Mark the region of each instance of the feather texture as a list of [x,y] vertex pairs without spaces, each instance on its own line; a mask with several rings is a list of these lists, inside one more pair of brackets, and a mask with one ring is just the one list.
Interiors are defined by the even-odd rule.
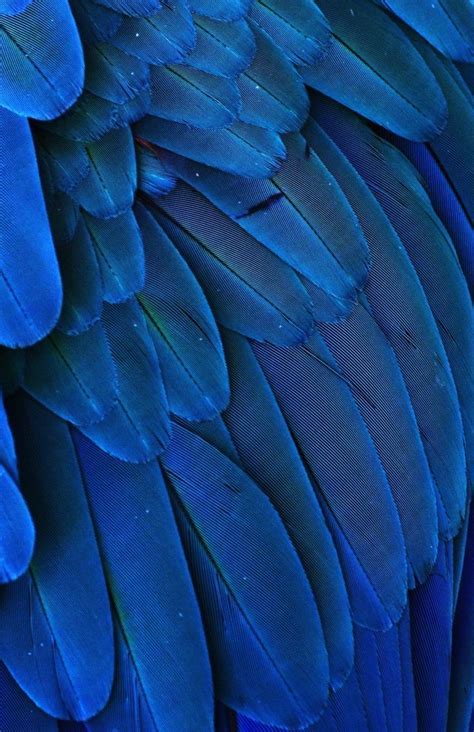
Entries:
[[0,306],[2,314],[0,325],[0,343],[10,347],[27,346],[43,338],[54,325],[59,316],[62,299],[61,283],[38,173],[28,122],[6,110],[0,110],[0,169],[2,180],[0,196],[0,215],[2,222],[0,234]]
[[81,92],[84,78],[84,60],[78,32],[67,0],[31,0],[21,13],[13,15],[0,15],[0,67],[2,78],[0,89],[0,104],[15,113],[40,119],[51,119],[61,114],[74,103]]

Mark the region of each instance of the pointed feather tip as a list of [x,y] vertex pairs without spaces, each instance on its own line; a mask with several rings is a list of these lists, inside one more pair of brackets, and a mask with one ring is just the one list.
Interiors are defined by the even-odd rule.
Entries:
[[32,520],[24,499],[14,481],[5,468],[0,465],[0,584],[8,583],[17,579],[26,572],[33,554],[35,539],[35,532]]

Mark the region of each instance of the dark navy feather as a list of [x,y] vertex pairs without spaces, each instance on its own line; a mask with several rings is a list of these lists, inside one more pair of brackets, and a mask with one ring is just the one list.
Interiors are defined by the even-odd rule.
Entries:
[[56,245],[64,293],[61,315],[57,326],[60,331],[69,335],[77,335],[90,327],[99,319],[102,308],[102,287],[97,259],[91,239],[84,223],[80,220],[72,240],[67,243],[63,242]]

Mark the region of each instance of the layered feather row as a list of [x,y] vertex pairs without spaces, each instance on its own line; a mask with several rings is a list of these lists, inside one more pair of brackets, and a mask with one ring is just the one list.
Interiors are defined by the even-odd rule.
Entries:
[[473,669],[462,638],[473,638],[472,594],[462,575],[473,467],[473,328],[466,265],[472,256],[473,106],[468,65],[474,55],[474,12],[468,0],[420,1],[300,0],[0,0],[0,344],[0,432],[0,686],[5,697],[0,724],[5,731],[73,729],[55,720],[75,720],[83,730],[222,731],[234,716],[241,732],[304,728],[314,731],[445,729],[466,730],[472,708]]

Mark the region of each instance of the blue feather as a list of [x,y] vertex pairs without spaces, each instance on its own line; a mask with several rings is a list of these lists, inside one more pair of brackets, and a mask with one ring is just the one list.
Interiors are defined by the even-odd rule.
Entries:
[[229,386],[222,344],[213,315],[201,289],[193,274],[171,242],[148,211],[139,205],[136,211],[144,242],[146,257],[146,277],[144,287],[138,298],[146,317],[159,359],[171,412],[192,420],[211,419],[228,404]]
[[[375,281],[368,296],[375,315],[396,352],[410,396],[426,453],[435,482],[440,510],[439,514],[440,530],[444,537],[452,537],[458,531],[465,512],[466,490],[466,464],[461,416],[457,391],[440,334],[434,329],[432,315],[428,308],[434,293],[432,284],[418,304],[416,318],[412,317],[409,325],[404,314],[400,327],[395,329],[393,323],[393,309],[388,300],[388,289]],[[446,261],[455,256],[452,245],[430,206],[425,192],[408,161],[350,113],[334,106],[320,103],[318,115],[333,138],[366,181],[401,236],[409,253],[419,247],[432,261],[434,247],[446,253]],[[449,294],[452,289],[457,302],[456,311],[460,320],[457,328],[463,331],[469,303],[456,292],[461,288],[467,291],[458,265],[457,272],[451,268]],[[413,306],[418,286],[406,281],[405,304],[398,298],[406,313]],[[437,286],[446,289],[444,264]],[[405,263],[400,271],[408,275],[409,270]]]
[[329,26],[326,19],[318,6],[310,0],[301,0],[297,3],[288,3],[283,0],[258,0],[252,4],[251,16],[258,26],[268,33],[281,48],[292,62],[299,65],[317,62],[326,51],[331,37]]
[[111,303],[118,303],[128,299],[142,288],[145,280],[145,266],[143,246],[140,231],[132,211],[128,210],[123,214],[108,220],[96,218],[83,213],[83,219],[94,247],[101,276],[104,301]]
[[308,294],[299,281],[292,269],[209,203],[200,194],[181,183],[171,193],[159,200],[157,219],[195,273],[215,314],[217,320],[228,327],[257,340],[265,340],[286,345],[292,345],[305,339],[312,327],[311,303]]
[[31,4],[32,0],[0,0],[0,15],[16,15],[22,12]]
[[18,114],[39,119],[51,119],[60,115],[73,104],[81,92],[84,79],[84,61],[79,35],[67,0],[33,0],[21,14],[10,16],[0,15],[0,71],[2,78],[0,89],[0,104]]
[[410,597],[411,633],[413,668],[416,697],[418,729],[435,730],[446,729],[448,709],[452,622],[452,544],[440,542],[437,561],[433,572],[426,582],[414,590]]
[[162,0],[96,0],[98,4],[111,9],[117,12],[127,15],[143,17],[154,15],[162,7]]
[[56,331],[43,341],[27,351],[24,389],[52,411],[75,424],[90,424],[100,421],[111,408],[116,396],[116,377],[113,362],[101,323],[97,323],[82,334],[75,336],[68,336]]
[[448,57],[460,61],[474,61],[474,9],[470,0],[421,0],[415,3],[410,0],[376,0],[382,5],[389,8],[405,22],[412,27],[432,45]]
[[196,45],[196,32],[188,6],[185,0],[167,0],[158,13],[149,18],[129,17],[124,19],[119,29],[113,38],[112,43],[125,52],[152,64],[177,63],[183,60],[187,53]]
[[[304,131],[308,139],[342,186],[360,221],[370,247],[372,262],[366,289],[369,306],[367,310],[330,330],[332,338],[347,337],[345,361],[355,358],[351,377],[377,404],[376,411],[359,399],[360,404],[379,449],[393,490],[398,496],[398,507],[404,531],[408,555],[417,579],[423,582],[435,559],[438,527],[435,512],[435,489],[432,481],[411,402],[395,365],[389,371],[394,375],[380,374],[379,364],[384,362],[386,369],[390,363],[376,354],[384,352],[383,339],[372,321],[372,316],[393,348],[403,373],[409,375],[406,381],[415,406],[421,406],[423,386],[428,379],[426,372],[427,364],[436,363],[440,353],[444,356],[442,344],[428,304],[414,270],[393,229],[373,195],[340,151],[315,123],[309,123]],[[347,132],[336,135],[339,143],[349,138]],[[431,388],[426,395],[426,410],[431,406]],[[450,370],[444,357],[444,370]],[[360,349],[359,361],[354,357]],[[405,446],[395,450],[394,445]],[[372,362],[371,350],[376,358]],[[330,119],[337,119],[335,112]],[[420,374],[419,384],[416,374]],[[331,128],[334,135],[334,123]]]
[[27,121],[6,110],[0,110],[0,170],[2,181],[0,193],[0,219],[2,223],[0,233],[0,308],[2,315],[0,322],[0,343],[10,347],[27,346],[43,338],[53,327],[59,316],[62,297],[61,282],[42,193],[31,135]]
[[[284,726],[306,725],[319,714],[327,696],[328,680],[327,656],[321,652],[322,632],[316,606],[306,577],[278,515],[267,498],[237,466],[203,440],[175,423],[171,442],[161,459],[175,493],[177,514],[198,594],[203,607],[210,653],[216,675],[217,694],[222,701],[263,721],[271,719]],[[279,573],[273,572],[276,561]]]
[[189,6],[194,13],[216,19],[222,21],[232,21],[237,20],[246,15],[249,10],[252,0],[188,0]]
[[32,557],[35,539],[35,531],[30,514],[17,485],[18,481],[14,444],[3,403],[3,399],[0,395],[0,583],[9,582],[16,579],[26,571]]
[[84,88],[93,94],[114,103],[121,104],[133,99],[144,89],[149,87],[150,80],[149,67],[144,61],[133,57],[110,44],[101,43],[86,50],[86,72]]
[[0,662],[0,697],[2,701],[0,708],[0,728],[6,732],[9,730],[14,731],[27,730],[31,732],[59,732],[56,720],[42,712],[21,689],[6,668],[4,664]]
[[317,64],[301,69],[304,80],[309,85],[401,136],[416,140],[430,139],[440,133],[446,122],[447,111],[445,100],[436,79],[402,31],[390,17],[369,0],[358,0],[356,6],[349,0],[340,0],[336,3],[326,0],[320,0],[319,5],[329,20],[334,36],[334,40],[323,60]]
[[[318,492],[324,508],[332,514],[351,552],[367,578],[366,587],[359,585],[359,594],[367,590],[367,599],[361,606],[366,615],[374,601],[383,608],[383,628],[398,620],[406,602],[407,582],[406,550],[397,510],[378,454],[349,387],[351,383],[342,371],[321,336],[314,332],[305,343],[291,350],[275,346],[255,344],[254,348],[259,361],[318,488]],[[368,623],[367,617],[358,618],[364,624]]]
[[256,24],[251,24],[256,40],[256,54],[251,64],[238,78],[238,87],[241,95],[242,103],[238,118],[244,122],[282,133],[298,131],[308,115],[309,104],[307,94],[301,77],[282,51],[264,31],[260,30]]
[[249,477],[256,481],[268,496],[281,517],[301,560],[317,602],[329,661],[331,688],[337,688],[343,684],[349,673],[353,662],[352,627],[344,581],[335,549],[312,485],[307,475],[301,458],[271,390],[249,344],[236,334],[226,331],[224,341],[231,382],[231,401],[223,416],[243,466]]
[[458,575],[462,570],[462,577],[457,595],[456,602],[452,644],[450,699],[448,729],[459,730],[472,728],[472,720],[471,716],[474,708],[474,666],[472,662],[472,649],[474,645],[474,585],[472,581],[474,556],[474,513],[471,504],[470,515],[467,522],[466,541],[464,555],[457,570]]
[[423,183],[428,193],[432,206],[446,228],[455,247],[472,296],[474,297],[474,230],[467,214],[446,172],[427,145],[405,141],[398,138],[395,143],[418,170],[423,179]]
[[36,147],[43,180],[48,175],[54,191],[69,192],[90,173],[90,162],[83,145],[53,134],[49,134],[46,130],[40,130],[35,135]]
[[106,42],[116,34],[123,21],[123,16],[111,10],[96,4],[93,0],[69,0],[82,41],[86,45],[90,45],[96,43]]
[[133,138],[129,128],[113,130],[96,142],[91,143],[86,146],[86,151],[89,158],[91,167],[89,175],[75,186],[70,192],[71,197],[89,213],[93,216],[100,218],[112,218],[127,211],[133,203],[136,186],[136,163]]
[[[255,181],[219,172],[177,156],[163,155],[165,167],[202,193],[216,206],[234,220],[244,229],[305,277],[319,289],[312,294],[315,317],[319,320],[337,319],[351,311],[355,301],[355,291],[364,285],[369,265],[367,246],[361,234],[359,225],[333,177],[313,152],[309,149],[301,136],[289,135],[285,139],[289,155],[275,176],[269,180]],[[321,197],[320,190],[327,194]]]
[[235,78],[249,66],[255,56],[256,46],[254,36],[247,22],[242,20],[223,22],[200,16],[194,16],[193,20],[196,30],[196,44],[194,48],[184,59],[184,63],[202,71],[226,78]]
[[100,422],[81,428],[82,432],[108,453],[123,460],[131,462],[141,462],[150,460],[162,451],[168,442],[170,434],[167,403],[158,361],[144,317],[135,300],[118,305],[105,306],[102,321],[111,351],[118,379],[117,399],[111,410],[107,412]]
[[46,205],[53,238],[57,245],[62,243],[66,243],[72,240],[78,225],[80,213],[77,204],[66,194],[59,192],[53,192],[50,186],[43,176],[43,187],[45,194],[45,201]]
[[73,238],[70,242],[56,244],[56,250],[58,255],[64,294],[62,311],[57,327],[63,333],[70,335],[77,335],[90,327],[99,319],[102,308],[102,287],[98,265],[92,242],[84,222],[80,220]]
[[65,718],[84,719],[94,715],[105,705],[111,690],[114,660],[112,629],[109,605],[102,569],[79,467],[67,426],[35,402],[23,395],[14,398],[9,413],[15,436],[22,487],[37,527],[37,541],[30,572],[18,581],[2,588],[0,608],[0,652],[4,662],[18,683],[40,708],[55,716]]
[[114,121],[114,128],[119,129],[135,123],[143,118],[150,111],[151,103],[151,89],[147,87],[131,100],[115,107],[116,111],[116,117]]
[[181,732],[192,719],[196,729],[205,732],[212,731],[213,702],[210,670],[200,616],[164,482],[156,462],[140,465],[133,465],[110,458],[78,433],[75,440],[79,453],[95,527],[119,627],[127,647],[126,658],[119,638],[119,673],[111,700],[111,708],[105,711],[105,719],[122,719],[124,709],[117,706],[121,699],[121,685],[125,684],[135,697],[130,700],[132,714],[134,701],[147,706],[154,725],[145,728]]
[[448,103],[448,120],[442,134],[430,143],[430,149],[449,179],[472,225],[474,224],[474,144],[471,133],[474,123],[474,96],[454,64],[438,55],[425,43],[418,38],[414,38],[414,42],[418,51],[436,77]]
[[153,198],[170,192],[176,183],[176,179],[173,174],[168,171],[161,159],[160,151],[151,144],[139,138],[135,141],[139,144],[136,148],[138,175],[138,189]]
[[222,78],[183,66],[173,65],[152,67],[151,76],[152,104],[150,110],[151,114],[164,119],[186,124],[196,128],[211,129],[229,126],[236,118],[241,104],[241,100],[238,88],[234,80]]
[[113,128],[118,116],[118,106],[85,91],[80,97],[77,103],[70,108],[65,114],[45,126],[48,131],[71,140],[88,143],[99,140]]
[[148,141],[202,163],[216,167],[234,174],[252,178],[265,178],[272,175],[278,168],[285,155],[285,148],[279,136],[273,132],[239,122],[234,123],[231,127],[218,130],[192,129],[185,125],[153,117],[146,117],[135,127],[138,135]]

